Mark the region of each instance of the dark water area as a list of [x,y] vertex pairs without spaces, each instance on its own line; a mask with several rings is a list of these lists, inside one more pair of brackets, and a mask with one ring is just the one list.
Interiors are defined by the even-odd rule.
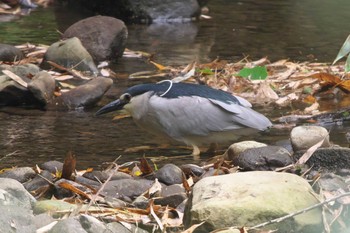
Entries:
[[[127,24],[129,33],[127,48],[134,50],[139,50],[154,54],[155,61],[164,65],[185,65],[194,60],[201,62],[208,62],[218,57],[229,60],[231,62],[238,61],[247,56],[253,60],[266,56],[272,61],[288,58],[294,61],[310,61],[330,62],[334,59],[341,45],[349,34],[350,4],[349,0],[304,0],[288,0],[283,1],[269,0],[251,0],[243,1],[221,0],[211,0],[208,5],[212,19],[204,19],[197,22],[181,24],[157,24],[145,25]],[[112,114],[94,118],[94,113],[98,108],[91,109],[66,112],[44,111],[14,108],[0,108],[0,168],[25,165],[32,166],[48,160],[62,160],[69,150],[78,157],[78,166],[82,168],[99,166],[104,162],[109,162],[122,155],[118,163],[134,160],[142,156],[164,158],[159,164],[170,162],[178,164],[194,162],[192,157],[176,158],[176,156],[192,152],[173,144],[162,149],[158,148],[167,142],[152,136],[136,127],[131,119],[113,120]],[[29,15],[7,22],[0,21],[0,43],[19,44],[26,43],[50,45],[60,39],[59,31],[63,31],[70,25],[83,17],[79,12],[59,7],[34,10]],[[107,93],[105,101],[120,93],[127,86],[133,85],[135,81],[125,79],[129,73],[155,69],[151,64],[139,59],[123,58],[112,66],[113,70],[125,78],[115,78],[115,86]],[[349,125],[329,126],[331,130],[331,140],[346,147],[345,135]],[[262,137],[257,136],[257,140],[268,143],[288,139],[289,131],[285,130],[271,133]],[[137,146],[148,146],[153,149],[137,152],[125,152],[125,149]],[[268,116],[273,116],[268,109],[260,110]],[[274,116],[284,114],[274,112]]]

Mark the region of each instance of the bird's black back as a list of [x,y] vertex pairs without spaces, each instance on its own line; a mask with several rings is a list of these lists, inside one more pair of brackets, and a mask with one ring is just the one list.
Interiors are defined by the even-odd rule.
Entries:
[[142,94],[151,91],[155,94],[162,97],[171,99],[185,96],[186,97],[196,96],[206,98],[212,99],[228,103],[231,102],[242,105],[236,97],[229,93],[224,91],[211,88],[205,85],[192,84],[188,83],[173,83],[170,89],[171,82],[161,82],[159,83],[154,83],[142,84],[136,85],[127,89],[126,92],[133,96],[141,95]]

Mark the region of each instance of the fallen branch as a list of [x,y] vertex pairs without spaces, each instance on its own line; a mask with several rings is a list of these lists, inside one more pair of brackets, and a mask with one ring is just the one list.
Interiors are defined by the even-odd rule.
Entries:
[[[73,68],[71,69],[65,67],[56,63],[51,61],[47,61],[48,64],[55,68],[66,72],[74,76],[75,77],[80,78],[85,80],[89,80],[92,78],[84,77],[84,76],[79,74],[79,72],[75,71]],[[78,65],[77,63],[76,67]]]

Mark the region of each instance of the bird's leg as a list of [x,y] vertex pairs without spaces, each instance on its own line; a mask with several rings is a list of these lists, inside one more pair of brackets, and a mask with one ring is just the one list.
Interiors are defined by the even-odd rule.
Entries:
[[199,159],[199,156],[201,152],[198,146],[194,145],[192,145],[193,148],[192,155],[195,160]]

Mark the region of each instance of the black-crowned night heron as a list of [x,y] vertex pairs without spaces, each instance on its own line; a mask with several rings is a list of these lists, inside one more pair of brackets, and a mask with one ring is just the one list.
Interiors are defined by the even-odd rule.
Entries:
[[161,81],[163,82],[136,85],[129,88],[116,100],[106,105],[95,113],[99,115],[124,108],[132,117],[137,125],[154,134],[173,139],[187,144],[193,146],[193,155],[200,155],[199,145],[214,143],[226,143],[234,141],[240,137],[255,134],[260,131],[264,131],[272,125],[270,121],[263,115],[251,109],[252,105],[246,100],[242,98],[223,91],[214,89],[207,86],[185,83],[174,83],[170,81]]

